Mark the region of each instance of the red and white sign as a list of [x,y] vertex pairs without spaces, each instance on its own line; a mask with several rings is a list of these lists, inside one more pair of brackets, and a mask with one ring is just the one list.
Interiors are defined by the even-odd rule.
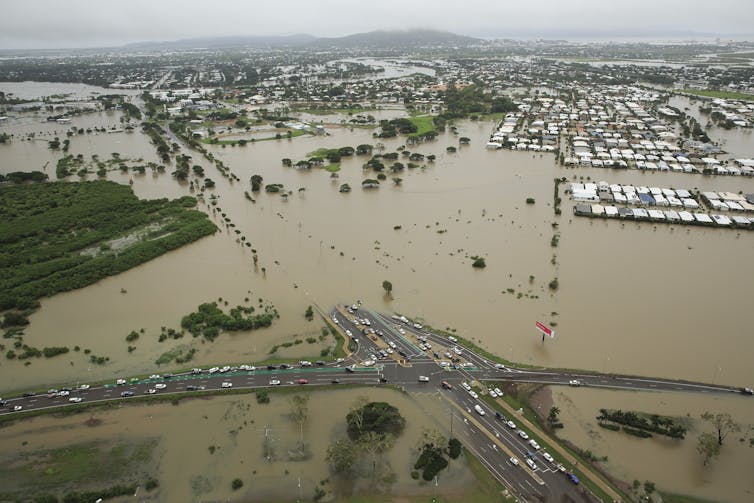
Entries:
[[554,332],[553,330],[542,323],[538,321],[536,323],[536,328],[540,331],[545,335],[549,336],[550,338],[554,338]]

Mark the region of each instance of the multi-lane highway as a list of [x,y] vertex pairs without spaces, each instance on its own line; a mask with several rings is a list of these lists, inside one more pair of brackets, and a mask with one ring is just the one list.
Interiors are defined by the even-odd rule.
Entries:
[[[507,417],[480,399],[478,393],[487,394],[486,386],[494,386],[495,381],[535,383],[637,390],[751,394],[750,389],[683,381],[555,370],[514,368],[492,361],[462,346],[450,336],[439,335],[401,316],[380,314],[356,305],[335,307],[327,316],[343,335],[354,340],[357,348],[348,358],[335,361],[302,362],[257,368],[249,365],[218,367],[173,375],[153,375],[147,378],[128,378],[123,375],[104,385],[65,387],[43,393],[29,393],[2,401],[1,415],[71,406],[77,403],[91,403],[142,396],[204,391],[222,392],[229,389],[266,388],[280,386],[339,386],[343,384],[376,385],[391,383],[401,386],[409,393],[435,393],[447,402],[454,428],[453,433],[492,473],[521,499],[527,501],[591,501],[596,499],[569,475],[571,466],[555,452],[547,454],[526,436],[534,432],[521,427],[516,417]],[[613,491],[602,483],[608,495]]]

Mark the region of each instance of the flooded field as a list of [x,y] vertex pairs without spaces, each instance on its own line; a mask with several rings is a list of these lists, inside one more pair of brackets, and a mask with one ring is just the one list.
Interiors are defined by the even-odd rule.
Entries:
[[[138,494],[147,501],[295,501],[299,498],[310,500],[316,488],[343,496],[354,494],[433,494],[434,485],[421,484],[409,476],[417,455],[412,451],[420,439],[423,427],[444,431],[448,425],[437,423],[426,413],[425,405],[432,408],[437,399],[421,398],[415,400],[398,392],[385,389],[363,388],[309,393],[308,419],[303,428],[303,438],[313,454],[304,461],[291,460],[290,455],[301,435],[300,427],[289,418],[291,393],[271,393],[269,404],[258,405],[253,395],[237,395],[207,399],[184,400],[176,406],[169,403],[131,406],[107,411],[86,412],[61,418],[46,416],[18,422],[0,430],[0,478],[4,479],[24,465],[29,453],[79,449],[89,445],[149,446],[149,454],[142,455],[140,470],[114,475],[104,486],[120,482],[115,475],[129,481],[153,476],[159,480],[160,488],[147,494],[140,488]],[[355,402],[365,395],[372,401],[386,401],[397,407],[406,419],[406,428],[393,447],[383,455],[383,469],[374,483],[370,472],[358,478],[355,485],[343,484],[330,475],[324,455],[330,442],[345,435],[345,416]],[[475,480],[464,460],[453,461],[440,478],[440,491],[450,496],[471,490]],[[37,484],[44,488],[46,476],[43,466],[36,466]],[[243,488],[237,491],[231,490],[231,481],[236,478],[243,480]],[[90,476],[92,467],[83,465],[75,467]],[[25,479],[14,481],[21,486]]]
[[[448,131],[431,143],[409,146],[408,150],[437,156],[436,162],[389,176],[378,189],[361,190],[361,180],[375,175],[362,169],[365,158],[344,158],[337,179],[323,169],[300,170],[282,167],[281,158],[304,159],[315,149],[378,143],[370,129],[330,126],[328,136],[267,141],[236,147],[208,146],[242,181],[232,183],[194,152],[193,158],[217,184],[198,206],[207,212],[210,193],[219,198],[214,221],[221,225],[219,212],[225,212],[258,253],[260,263],[255,267],[250,253],[228,229],[88,288],[45,298],[25,332],[24,342],[34,346],[77,345],[112,359],[106,366],[91,366],[82,353],[35,361],[29,366],[3,358],[0,367],[3,392],[152,372],[158,355],[181,344],[199,349],[190,365],[248,363],[272,357],[316,357],[331,341],[296,345],[270,356],[273,345],[320,333],[320,321],[307,322],[303,315],[308,304],[328,308],[335,303],[360,299],[373,309],[402,312],[439,328],[451,328],[507,359],[532,364],[689,379],[746,386],[754,384],[749,355],[754,349],[746,313],[751,307],[753,235],[749,232],[572,218],[571,202],[564,196],[562,216],[552,214],[554,177],[669,187],[754,193],[754,180],[749,178],[559,167],[550,154],[484,150],[493,122],[460,122],[458,136],[469,136],[471,144],[449,154],[445,147],[458,145],[458,138]],[[282,315],[270,328],[251,333],[222,334],[213,344],[187,338],[171,343],[156,342],[161,326],[179,328],[180,318],[204,302],[227,300],[231,307],[248,299],[271,301]],[[0,145],[1,172],[46,168],[52,179],[58,155],[47,149],[47,141],[67,128],[25,115],[10,120],[0,128],[19,134],[37,131],[38,140]],[[69,153],[127,156],[157,162],[155,148],[138,132],[74,136]],[[191,194],[188,184],[173,180],[170,165],[164,174],[110,172],[106,178],[126,184],[133,177],[133,190],[140,198],[177,197]],[[710,408],[709,397],[632,394],[636,409],[652,408],[658,400],[677,401],[691,412]],[[263,175],[265,184],[280,183],[293,193],[288,197],[260,192],[253,203],[244,196],[251,174]],[[120,112],[100,112],[73,118],[71,127],[119,126]],[[648,467],[638,455],[610,456],[609,469],[620,477]],[[698,488],[706,494],[735,484],[735,502],[746,488],[725,473],[708,479]],[[751,157],[749,132],[733,131],[727,139],[738,157]],[[543,345],[533,323],[537,320],[556,325],[557,337]],[[696,488],[686,474],[667,475],[667,487]],[[123,410],[145,436],[150,423],[138,421],[148,408]],[[126,333],[145,328],[134,353],[127,353]],[[229,483],[217,475],[208,494],[222,496]],[[740,422],[754,423],[752,408],[740,408]],[[384,139],[385,152],[394,151],[405,139]],[[487,268],[473,270],[470,256],[484,256]],[[189,423],[166,444],[194,434]],[[393,282],[393,299],[385,297],[381,281]],[[630,448],[631,439],[621,439],[612,449]],[[199,401],[166,411],[201,408]],[[176,468],[171,477],[189,479],[189,473]],[[342,182],[355,188],[350,194],[338,193]],[[691,440],[681,449],[695,459]],[[325,477],[314,469],[307,484]],[[372,115],[395,116],[398,112],[389,109]],[[561,234],[557,248],[550,245],[555,232]],[[189,456],[180,456],[175,465],[192,462]],[[204,460],[207,445],[195,447]],[[547,285],[557,277],[557,292]],[[399,186],[391,181],[393,175],[403,179]],[[725,465],[724,454],[714,471]]]
[[[630,484],[634,480],[654,482],[662,491],[690,495],[715,501],[743,503],[751,501],[754,494],[754,482],[751,477],[751,467],[754,462],[754,449],[749,442],[752,437],[752,408],[748,400],[739,396],[707,396],[702,399],[693,395],[564,388],[553,388],[554,404],[561,409],[560,417],[566,427],[557,434],[584,449],[590,449],[597,457],[608,456],[608,461],[602,464],[611,474]],[[689,417],[694,420],[684,440],[676,440],[660,437],[641,439],[619,432],[610,431],[599,427],[596,420],[600,408],[634,410],[678,417]],[[711,427],[699,421],[699,416],[706,411],[715,413],[728,412],[742,427],[741,432],[730,434],[724,443],[719,458],[713,460],[705,467],[696,448],[698,435],[703,431],[712,431]]]

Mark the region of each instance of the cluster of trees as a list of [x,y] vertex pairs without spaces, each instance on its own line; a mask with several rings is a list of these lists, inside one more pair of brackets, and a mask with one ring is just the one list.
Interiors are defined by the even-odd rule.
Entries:
[[150,122],[144,122],[142,125],[142,130],[146,135],[150,137],[151,142],[155,145],[158,154],[163,162],[169,162],[170,158],[171,147],[170,146],[165,139],[166,132],[157,124]]
[[326,458],[331,470],[336,474],[351,475],[356,471],[358,461],[365,461],[363,454],[367,454],[371,459],[371,472],[373,477],[377,471],[378,457],[381,463],[381,454],[392,447],[396,438],[403,433],[405,426],[405,419],[397,408],[385,402],[367,402],[364,397],[358,401],[356,405],[346,416],[347,428],[347,437],[333,442],[328,449]]
[[[196,203],[194,198],[139,200],[127,186],[105,181],[77,183],[52,183],[12,186],[0,190],[0,309],[29,309],[37,307],[37,299],[89,285],[105,277],[117,274],[183,245],[215,232],[216,228],[204,213],[191,209]],[[159,231],[113,253],[104,245],[108,240],[128,234],[158,222],[164,224]],[[81,253],[85,250],[97,250],[92,253]]]
[[20,184],[26,182],[41,182],[46,181],[49,177],[47,174],[39,171],[26,172],[18,171],[16,172],[11,172],[5,175],[0,174],[0,183],[5,182],[11,182],[16,184]]
[[381,131],[378,136],[381,138],[390,138],[395,137],[399,134],[412,134],[418,132],[418,128],[409,118],[396,118],[398,119],[386,120],[381,120],[379,124]]
[[482,88],[476,85],[471,85],[460,90],[456,88],[453,83],[449,83],[444,95],[445,111],[438,116],[439,120],[434,122],[446,121],[454,119],[463,118],[476,114],[495,113],[507,113],[517,110],[517,107],[508,96],[499,96],[495,97],[490,94],[485,94]]
[[429,481],[436,477],[439,472],[447,467],[449,462],[446,456],[452,459],[456,459],[461,454],[462,448],[461,442],[454,438],[447,440],[437,431],[424,430],[423,434],[418,446],[420,454],[414,466],[415,471],[414,476],[418,475],[418,471],[421,471],[422,480]]
[[687,428],[671,417],[654,414],[643,414],[632,411],[628,411],[605,409],[600,409],[600,415],[596,417],[598,421],[615,423],[647,432],[655,433],[677,439],[684,439],[687,431]]
[[181,321],[182,328],[186,329],[195,337],[202,336],[209,340],[214,340],[219,334],[221,330],[230,331],[252,330],[271,326],[273,319],[279,315],[273,307],[267,306],[264,313],[254,315],[255,308],[251,306],[238,306],[232,309],[226,314],[214,302],[201,304],[196,311],[183,317]]

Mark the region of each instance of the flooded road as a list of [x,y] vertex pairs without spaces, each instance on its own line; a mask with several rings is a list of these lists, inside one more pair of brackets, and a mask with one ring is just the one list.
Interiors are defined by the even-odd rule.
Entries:
[[[330,136],[259,142],[236,147],[208,146],[242,181],[231,183],[195,152],[193,158],[218,185],[205,193],[219,197],[213,220],[220,225],[223,211],[258,252],[259,264],[255,269],[250,253],[227,229],[95,285],[44,300],[25,331],[24,341],[32,346],[77,345],[112,359],[106,366],[91,366],[83,354],[72,353],[48,360],[36,360],[29,366],[2,358],[0,369],[3,392],[153,372],[158,355],[177,346],[198,348],[191,365],[246,363],[265,359],[274,345],[320,333],[320,321],[306,322],[303,314],[309,304],[323,306],[360,299],[374,309],[401,312],[440,328],[450,328],[510,360],[533,364],[706,381],[745,386],[754,384],[750,361],[754,346],[745,312],[750,311],[754,232],[572,218],[571,203],[563,194],[563,215],[553,216],[553,177],[666,187],[754,193],[754,180],[749,178],[559,167],[548,154],[484,150],[492,122],[459,122],[459,136],[471,137],[471,145],[449,154],[445,147],[458,145],[458,137],[446,131],[434,142],[407,147],[412,151],[438,156],[436,162],[388,176],[379,189],[361,190],[361,181],[376,174],[362,170],[366,157],[343,159],[337,179],[322,169],[300,170],[282,167],[281,158],[304,159],[315,149],[378,143],[369,129],[330,126]],[[271,301],[282,315],[270,328],[251,333],[223,334],[212,344],[186,338],[174,342],[157,343],[160,327],[179,328],[180,318],[204,302],[227,300],[232,307],[248,299]],[[73,136],[70,154],[110,156],[110,152],[157,163],[156,152],[145,136],[137,132]],[[48,163],[47,172],[54,178],[54,163],[63,154],[50,152],[44,140],[0,144],[1,172],[38,169]],[[141,198],[174,197],[191,194],[188,184],[175,182],[170,165],[164,174],[110,172],[106,178],[125,184],[134,179],[133,191]],[[67,128],[17,117],[1,127],[34,132],[47,141]],[[251,174],[263,175],[265,184],[279,183],[293,193],[288,197],[261,192],[253,203],[244,197]],[[72,127],[120,125],[120,112],[102,112],[72,119]],[[312,359],[332,340],[282,349],[273,356]],[[641,456],[627,456],[624,466],[611,454],[610,469],[623,473],[644,468]],[[558,337],[543,344],[533,323],[538,320],[554,325]],[[675,400],[676,396],[635,394],[636,408],[644,410],[656,399]],[[685,465],[685,475],[668,476],[669,487],[689,487],[692,469]],[[683,395],[684,407],[709,408],[707,397]],[[126,333],[145,328],[133,354],[127,352]],[[709,494],[734,481],[725,477],[709,479]],[[405,139],[384,139],[385,152],[395,151]],[[487,268],[472,269],[470,256],[484,256]],[[754,410],[740,409],[740,421],[754,424]],[[738,157],[751,157],[744,131]],[[383,279],[393,282],[392,300],[382,290]],[[341,183],[351,184],[352,193],[338,193]],[[558,277],[559,289],[553,293],[547,283]],[[551,237],[559,232],[559,246],[551,247]],[[205,201],[198,208],[209,211]]]

